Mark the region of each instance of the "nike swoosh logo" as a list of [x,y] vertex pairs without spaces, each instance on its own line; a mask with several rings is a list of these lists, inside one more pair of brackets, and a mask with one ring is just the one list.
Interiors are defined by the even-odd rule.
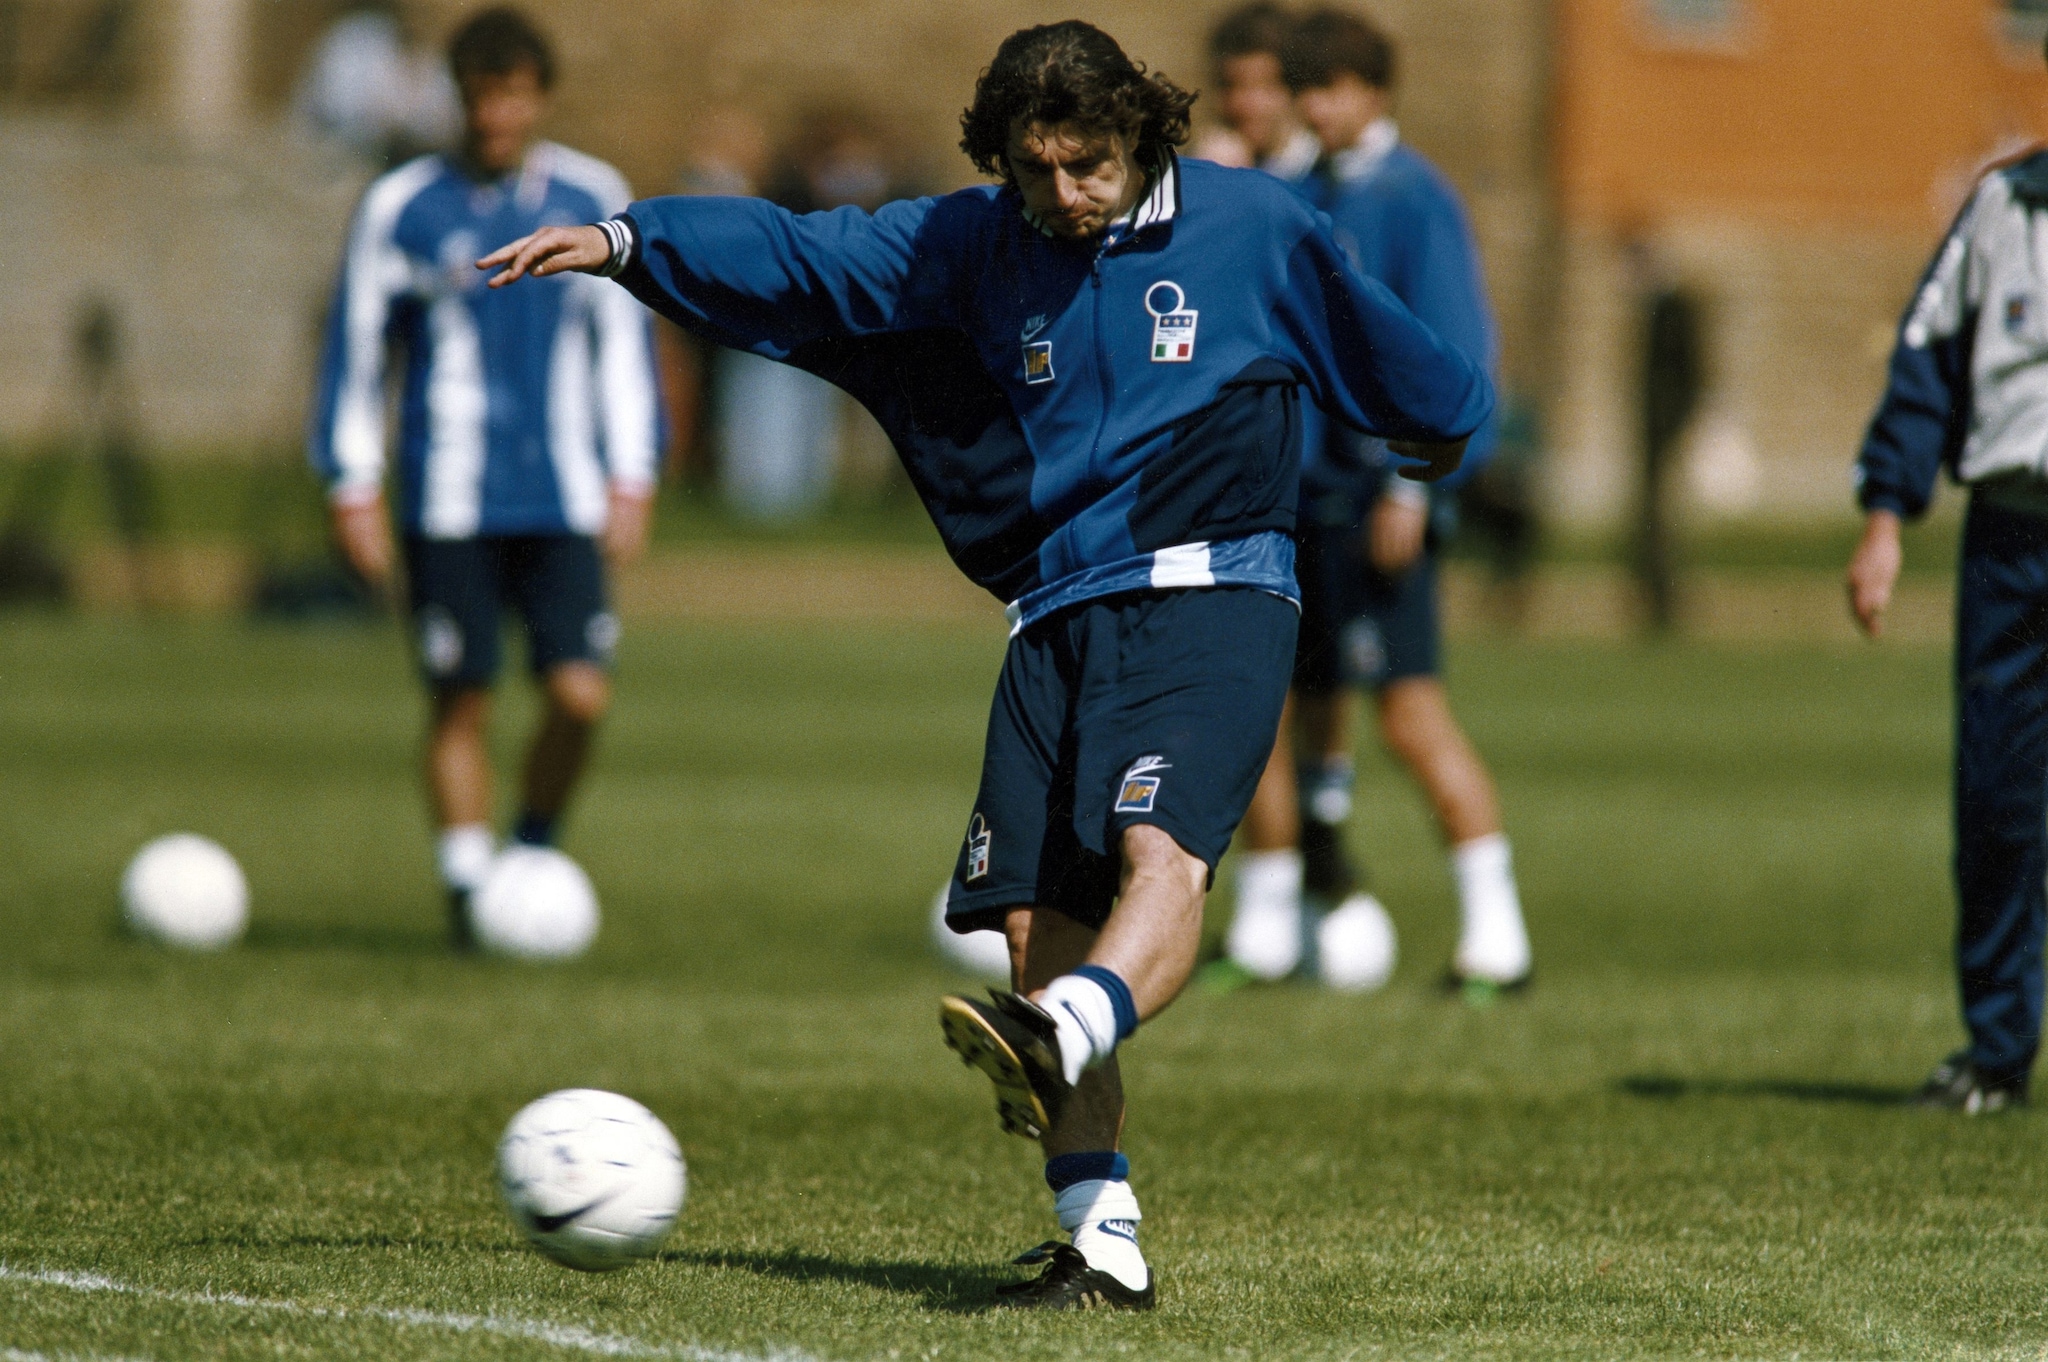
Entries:
[[558,1214],[548,1215],[535,1214],[531,1217],[536,1231],[545,1234],[554,1233],[584,1215],[606,1204],[612,1197],[606,1196],[575,1209]]
[[1021,333],[1021,341],[1028,342],[1044,330],[1048,324],[1047,318],[1041,316],[1031,318],[1024,326]]

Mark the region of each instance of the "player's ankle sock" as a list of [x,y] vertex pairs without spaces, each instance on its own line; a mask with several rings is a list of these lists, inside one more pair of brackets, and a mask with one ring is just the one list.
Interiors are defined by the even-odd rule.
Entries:
[[1226,951],[1230,959],[1256,977],[1269,980],[1283,978],[1299,964],[1303,943],[1301,908],[1303,861],[1298,849],[1240,853],[1236,866],[1236,907],[1226,939]]
[[1137,1026],[1137,1015],[1129,987],[1119,976],[1104,967],[1084,964],[1052,981],[1040,996],[1040,1005],[1056,1020],[1063,1073],[1069,1085],[1077,1083],[1085,1070],[1107,1058]]
[[528,810],[521,812],[514,826],[513,839],[517,844],[539,847],[549,847],[553,845],[559,819],[559,815],[544,815]]
[[1451,849],[1451,860],[1461,903],[1461,935],[1455,959],[1456,968],[1464,974],[1502,982],[1517,980],[1529,971],[1531,953],[1513,873],[1510,844],[1504,835],[1497,833],[1469,840]]
[[1064,1154],[1048,1160],[1044,1174],[1055,1195],[1059,1222],[1092,1268],[1109,1273],[1129,1289],[1142,1292],[1149,1280],[1149,1270],[1136,1243],[1141,1212],[1128,1182],[1129,1164],[1125,1156],[1112,1150]]
[[1300,763],[1297,769],[1297,776],[1300,805],[1304,815],[1324,824],[1339,825],[1348,821],[1352,809],[1355,774],[1353,762],[1349,758],[1340,757]]
[[487,876],[495,851],[495,841],[489,825],[467,824],[444,829],[437,838],[436,861],[442,881],[450,889],[466,892],[475,890]]

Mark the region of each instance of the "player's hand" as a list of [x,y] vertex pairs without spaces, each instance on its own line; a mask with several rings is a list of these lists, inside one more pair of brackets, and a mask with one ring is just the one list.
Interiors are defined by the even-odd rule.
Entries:
[[1405,441],[1388,441],[1388,449],[1403,458],[1422,461],[1422,468],[1406,465],[1397,467],[1396,472],[1404,478],[1422,482],[1435,482],[1455,472],[1461,464],[1469,440],[1462,439],[1449,443],[1432,443]]
[[1846,584],[1851,613],[1867,635],[1874,638],[1882,635],[1883,615],[1890,603],[1903,563],[1899,517],[1890,511],[1873,509],[1867,516],[1865,530],[1847,569]]
[[331,502],[329,507],[332,535],[349,569],[380,597],[389,589],[393,574],[394,551],[391,532],[382,494],[365,499]]
[[604,232],[595,226],[548,227],[506,245],[477,261],[477,269],[503,268],[488,281],[491,288],[504,287],[530,274],[539,277],[570,271],[595,272],[609,261],[611,253],[610,243]]
[[1399,576],[1409,570],[1420,557],[1424,549],[1428,524],[1428,501],[1400,495],[1382,495],[1373,505],[1367,532],[1367,551],[1372,566],[1385,577]]
[[623,568],[638,560],[645,550],[649,537],[654,499],[652,489],[642,492],[615,488],[611,491],[603,547],[614,569]]

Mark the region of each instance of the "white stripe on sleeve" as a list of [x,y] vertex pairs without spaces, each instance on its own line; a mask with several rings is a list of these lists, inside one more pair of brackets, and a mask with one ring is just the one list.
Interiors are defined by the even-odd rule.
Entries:
[[411,271],[393,236],[402,212],[439,172],[439,160],[428,156],[381,177],[367,192],[349,241],[344,266],[341,373],[338,378],[328,442],[338,471],[330,490],[338,497],[362,499],[381,487],[386,459],[384,381],[386,360],[384,338],[393,300],[406,289]]

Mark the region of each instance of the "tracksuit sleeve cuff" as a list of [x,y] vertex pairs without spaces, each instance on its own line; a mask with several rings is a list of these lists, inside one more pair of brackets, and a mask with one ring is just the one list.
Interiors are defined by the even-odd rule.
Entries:
[[1910,518],[1902,499],[1892,492],[1872,489],[1866,491],[1859,496],[1859,503],[1866,514],[1877,511],[1887,511],[1897,516],[1902,520]]
[[596,272],[602,277],[615,278],[632,263],[638,252],[638,240],[637,229],[628,215],[622,215],[594,224],[605,236],[610,247],[610,257]]

